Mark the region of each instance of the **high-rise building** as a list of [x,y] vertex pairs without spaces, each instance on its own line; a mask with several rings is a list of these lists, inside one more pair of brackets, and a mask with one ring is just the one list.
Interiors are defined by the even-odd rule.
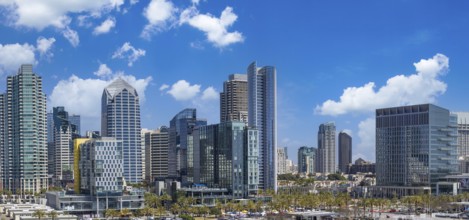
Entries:
[[454,112],[455,115],[457,115],[458,127],[458,142],[457,140],[458,148],[458,160],[460,164],[460,172],[463,173],[469,173],[469,112]]
[[53,174],[52,178],[54,185],[64,185],[68,182],[72,182],[73,178],[73,169],[74,153],[72,139],[78,136],[77,126],[70,122],[68,113],[65,108],[60,106],[61,107],[54,107],[53,110],[53,147],[49,149],[48,159],[53,162],[53,166],[49,168],[49,174]]
[[277,148],[277,163],[278,168],[277,170],[278,174],[283,174],[287,173],[286,168],[286,158],[287,160],[286,153],[286,148]]
[[118,194],[122,195],[123,187],[123,146],[122,141],[119,141],[114,138],[103,137],[99,139],[91,139],[82,143],[80,149],[80,171],[81,187],[80,191],[93,196],[105,196],[111,194]]
[[229,80],[224,82],[223,87],[223,92],[220,93],[220,122],[233,121],[242,121],[246,123],[248,122],[248,91],[247,74],[233,74],[229,76]]
[[317,149],[313,147],[309,147],[303,146],[299,148],[298,153],[298,173],[308,174],[313,173],[315,172],[316,168],[315,169],[317,154]]
[[80,169],[81,149],[81,144],[91,139],[89,138],[77,138],[73,140],[74,152],[74,190],[75,194],[80,194],[81,192],[81,179]]
[[277,93],[276,70],[274,66],[266,66],[258,68],[255,61],[249,65],[247,70],[248,82],[248,125],[257,129],[259,134],[259,188],[264,189],[270,189],[277,190],[277,116]]
[[68,119],[71,124],[75,125],[76,129],[76,133],[79,137],[81,134],[81,116],[79,115],[73,114],[68,116]]
[[376,111],[376,166],[377,186],[422,187],[432,187],[433,191],[438,179],[447,175],[458,173],[457,149],[457,119],[455,115],[450,114],[448,110],[432,104],[417,105],[378,109]]
[[245,122],[237,122],[231,121],[218,124],[196,127],[194,133],[194,182],[205,184],[209,187],[226,188],[233,198],[246,198],[255,196],[257,194],[259,177],[258,166],[258,134],[256,129],[246,127]]
[[146,175],[145,179],[150,182],[157,180],[164,180],[164,178],[168,177],[168,160],[169,138],[169,129],[165,126],[163,126],[158,129],[153,131],[148,131],[144,133],[145,143],[145,160],[146,164],[145,166],[146,172],[145,170]]
[[1,154],[2,172],[1,176],[4,188],[13,192],[19,190],[22,192],[29,191],[35,193],[39,193],[41,189],[48,188],[48,172],[47,168],[48,164],[47,151],[47,127],[46,96],[43,91],[42,84],[42,78],[33,72],[32,65],[22,65],[16,75],[7,77],[7,89],[6,93],[0,95],[0,137]]
[[142,155],[141,132],[139,97],[136,90],[120,77],[104,89],[102,97],[101,133],[103,137],[113,137],[122,142],[123,151],[123,170],[125,181],[132,183],[138,183],[142,181]]
[[335,139],[336,128],[334,122],[330,122],[328,123],[324,123],[319,126],[318,137],[318,143],[317,166],[317,171],[321,173],[335,173],[336,169],[335,161],[336,159],[335,149],[336,147],[336,137]]
[[194,174],[193,171],[193,155],[194,151],[193,144],[193,132],[195,127],[205,125],[208,123],[203,119],[197,119],[196,114],[196,109],[192,109],[188,108],[183,110],[173,117],[174,118],[170,121],[169,136],[169,146],[168,157],[169,177],[174,178],[181,178],[182,185],[186,186],[194,181],[193,178]]
[[286,173],[296,173],[298,172],[294,167],[293,161],[289,159],[287,159],[286,162]]
[[344,131],[340,131],[338,136],[339,160],[339,170],[342,172],[347,172],[348,170],[348,165],[353,162],[352,161],[352,137]]

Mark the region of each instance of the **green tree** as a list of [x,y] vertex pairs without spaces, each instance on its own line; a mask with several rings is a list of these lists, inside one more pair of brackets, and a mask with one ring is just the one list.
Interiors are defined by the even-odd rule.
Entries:
[[104,214],[106,218],[111,218],[111,219],[115,217],[119,217],[120,216],[120,212],[118,210],[114,209],[109,209],[105,210]]
[[121,209],[120,212],[120,217],[128,217],[132,216],[132,213],[129,209],[125,208],[123,209]]

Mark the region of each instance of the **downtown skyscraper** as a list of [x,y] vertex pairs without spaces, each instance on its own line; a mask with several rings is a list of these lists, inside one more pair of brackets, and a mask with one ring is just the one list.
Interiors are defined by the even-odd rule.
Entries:
[[352,137],[344,131],[340,131],[338,137],[338,146],[339,156],[338,154],[339,162],[339,168],[340,172],[344,172],[344,173],[348,172],[348,165],[353,162],[352,161]]
[[194,128],[198,126],[207,125],[207,120],[197,118],[196,109],[187,108],[175,115],[170,122],[169,133],[168,167],[168,176],[171,178],[176,178],[181,179],[183,186],[189,185],[189,184],[194,182],[194,151],[193,136]]
[[277,90],[276,69],[272,66],[257,67],[256,61],[249,65],[247,70],[248,86],[248,126],[258,129],[259,141],[259,189],[272,189],[276,191],[277,187]]
[[7,77],[7,89],[6,93],[0,95],[0,157],[2,171],[1,174],[3,188],[14,192],[21,191],[23,194],[26,190],[37,194],[43,189],[47,189],[48,185],[47,165],[47,131],[46,96],[43,91],[42,84],[42,77],[34,73],[31,65],[22,65],[16,75]]
[[132,183],[138,183],[142,181],[142,154],[141,131],[139,97],[136,90],[124,80],[120,78],[117,79],[104,89],[102,97],[101,133],[103,137],[114,137],[117,141],[122,141],[123,175],[126,181]]
[[318,147],[317,162],[317,166],[316,171],[322,173],[335,173],[336,166],[335,164],[336,156],[335,152],[336,144],[336,140],[335,136],[336,130],[335,124],[332,122],[327,123],[319,125],[318,138]]
[[223,87],[223,92],[220,93],[220,121],[221,123],[229,121],[241,121],[247,123],[248,121],[248,89],[247,74],[233,74],[229,76],[229,80],[224,82]]
[[420,105],[404,106],[380,109],[376,109],[376,185],[383,188],[398,187],[418,188],[425,187],[432,187],[433,191],[439,179],[447,175],[457,174],[458,170],[457,149],[457,117],[444,108],[430,104],[424,104]]

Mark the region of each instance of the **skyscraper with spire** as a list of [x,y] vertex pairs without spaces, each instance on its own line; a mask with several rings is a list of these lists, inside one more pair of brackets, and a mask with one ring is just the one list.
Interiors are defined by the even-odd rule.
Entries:
[[48,187],[47,162],[48,164],[47,151],[47,127],[46,104],[46,96],[42,89],[42,77],[34,73],[32,65],[22,65],[16,75],[7,77],[7,89],[6,93],[0,95],[0,137],[0,161],[2,169],[1,177],[4,189],[14,192],[19,191],[23,193],[27,191],[35,193],[39,193],[43,189]]
[[142,158],[141,135],[140,109],[139,102],[139,97],[136,90],[124,80],[120,78],[118,78],[103,90],[102,100],[101,131],[103,137],[113,137],[122,142],[123,171],[125,180],[132,183],[137,183],[142,181]]

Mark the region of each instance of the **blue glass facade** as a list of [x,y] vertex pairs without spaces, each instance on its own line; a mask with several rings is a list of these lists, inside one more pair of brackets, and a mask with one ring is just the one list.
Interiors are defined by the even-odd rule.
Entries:
[[139,98],[135,89],[122,79],[117,79],[107,87],[104,90],[102,98],[102,118],[101,131],[103,137],[113,137],[122,142],[123,170],[123,176],[127,182],[137,183],[142,181],[142,153],[141,132],[140,113]]
[[259,181],[259,188],[264,189],[274,189],[276,192],[277,184],[277,104],[276,95],[277,91],[276,84],[276,71],[275,67],[269,66],[258,68],[255,62],[249,65],[247,70],[248,80],[248,125],[257,129],[259,136],[259,172],[260,176]]
[[410,186],[414,187],[427,186],[435,187],[437,180],[446,175],[458,173],[457,146],[457,118],[446,109],[430,104],[421,105],[408,106],[380,109],[376,109],[376,163],[377,185],[382,186]]
[[206,120],[197,119],[196,114],[196,109],[192,109],[188,108],[183,110],[173,117],[174,118],[170,121],[169,136],[169,149],[168,153],[169,163],[168,165],[169,169],[169,176],[175,178],[181,178],[182,184],[185,186],[194,182],[194,163],[193,132],[195,127],[205,125],[207,124]]

